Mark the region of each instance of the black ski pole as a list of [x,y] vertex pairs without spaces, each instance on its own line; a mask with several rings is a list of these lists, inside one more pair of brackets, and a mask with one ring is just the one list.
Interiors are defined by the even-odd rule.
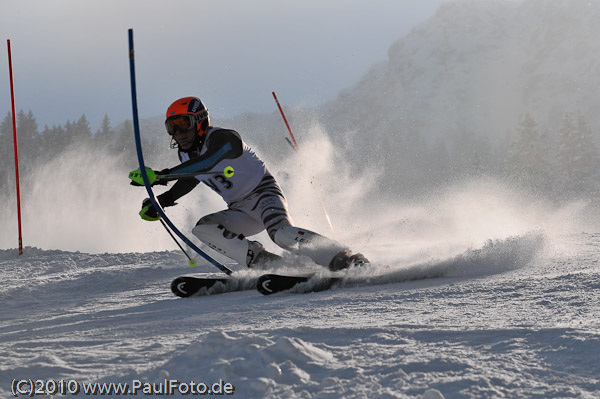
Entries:
[[189,255],[175,237],[162,219],[159,219],[162,225],[181,250],[185,255],[188,259],[188,264],[193,267],[197,265],[197,261]]

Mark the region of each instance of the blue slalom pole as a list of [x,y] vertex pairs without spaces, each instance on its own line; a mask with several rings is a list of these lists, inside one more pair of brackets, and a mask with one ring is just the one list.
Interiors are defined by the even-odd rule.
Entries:
[[129,29],[129,49],[131,88],[134,132],[138,159],[142,178],[149,197],[153,205],[161,217],[171,230],[176,234],[191,248],[201,256],[226,274],[230,275],[233,271],[211,257],[199,248],[177,229],[173,223],[168,218],[159,204],[154,195],[149,182],[143,158],[141,143],[137,105],[137,99],[135,71],[133,35],[133,29]]

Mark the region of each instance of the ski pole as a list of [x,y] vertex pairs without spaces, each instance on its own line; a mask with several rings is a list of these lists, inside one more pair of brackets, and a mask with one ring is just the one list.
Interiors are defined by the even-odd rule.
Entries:
[[174,236],[163,220],[159,219],[162,225],[165,229],[167,232],[178,246],[188,259],[188,264],[192,267],[197,266],[197,261],[189,255],[178,241]]
[[[223,171],[197,172],[191,172],[170,174],[166,174],[162,175],[158,174],[150,168],[146,168],[146,174],[151,185],[157,182],[161,182],[189,178],[193,178],[199,175],[212,175],[223,174],[227,178],[231,178],[234,174],[234,169],[230,166],[226,166]],[[135,183],[139,185],[144,185],[142,174],[140,169],[138,169],[129,173],[129,178]]]
[[231,166],[227,166],[223,171],[213,172],[215,171],[207,172],[197,172],[179,173],[160,175],[155,175],[158,180],[170,181],[168,180],[175,180],[183,178],[189,178],[194,177],[200,175],[211,175],[222,174],[228,178],[232,177],[234,174],[234,170]]
[[[283,110],[274,91],[273,90],[272,94],[278,107],[287,128],[292,139],[296,152],[300,155],[300,150],[291,129]],[[333,226],[331,222],[330,218],[325,207],[325,205],[321,197],[314,186],[311,181],[311,185],[320,202],[324,215],[329,226],[333,232]],[[286,139],[289,144],[289,141],[286,137]]]

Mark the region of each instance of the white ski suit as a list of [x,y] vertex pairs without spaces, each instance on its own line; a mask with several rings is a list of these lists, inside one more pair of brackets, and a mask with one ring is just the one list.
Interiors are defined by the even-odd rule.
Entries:
[[[186,151],[179,149],[178,153],[181,164],[169,170],[168,173],[198,173],[215,172],[208,174],[199,174],[193,179],[179,179],[170,190],[156,197],[163,207],[175,205],[175,201],[188,193],[201,182],[207,185],[221,196],[227,204],[227,209],[202,217],[192,231],[197,238],[214,250],[232,259],[241,265],[252,267],[252,262],[260,252],[264,250],[261,244],[255,241],[249,241],[246,237],[257,234],[266,229],[269,236],[280,247],[296,254],[310,257],[315,263],[328,267],[336,255],[349,248],[312,231],[293,226],[283,191],[275,179],[269,172],[264,163],[250,147],[244,143],[236,131],[215,127],[211,127],[192,149]],[[234,169],[234,175],[227,178],[223,172],[228,165]]]

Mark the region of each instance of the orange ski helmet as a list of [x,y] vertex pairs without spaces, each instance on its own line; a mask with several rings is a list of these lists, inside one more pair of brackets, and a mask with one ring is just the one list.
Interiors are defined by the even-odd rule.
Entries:
[[188,131],[194,128],[199,136],[203,136],[207,132],[210,123],[208,111],[200,99],[196,97],[184,97],[173,102],[168,108],[166,114],[165,126],[168,133],[172,136],[177,130]]

